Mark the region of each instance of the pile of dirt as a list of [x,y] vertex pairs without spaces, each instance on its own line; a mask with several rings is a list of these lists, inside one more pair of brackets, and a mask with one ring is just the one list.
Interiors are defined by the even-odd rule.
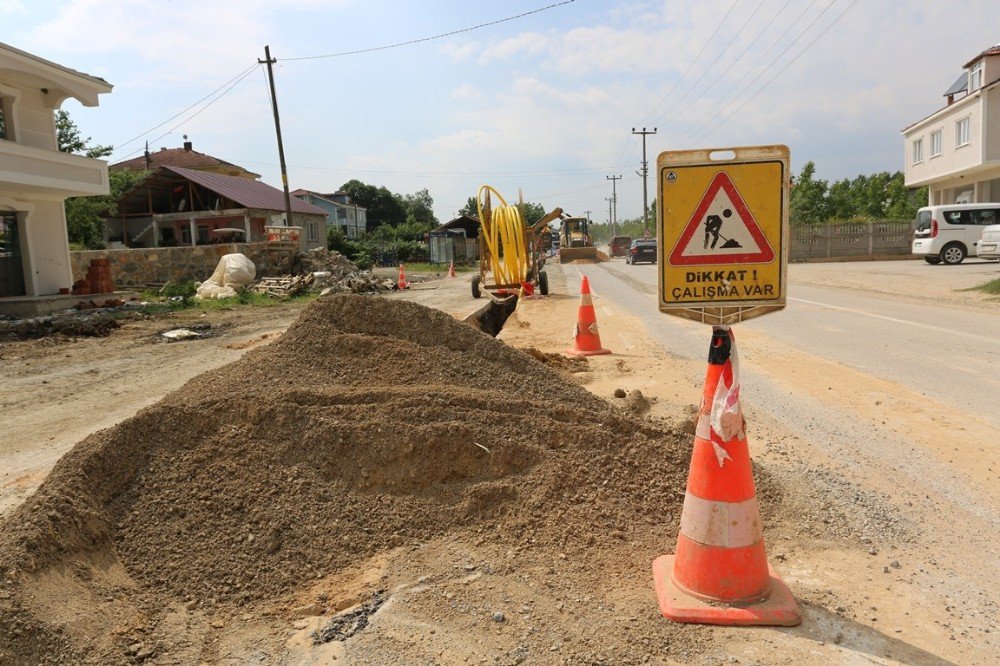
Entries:
[[122,325],[116,317],[105,314],[96,315],[69,315],[21,320],[10,322],[0,322],[0,341],[7,340],[24,340],[35,339],[55,335],[60,335],[68,337],[106,337]]
[[623,413],[541,362],[437,311],[403,301],[343,295],[319,298],[281,338],[227,366],[205,373],[122,424],[89,436],[62,459],[36,493],[0,524],[0,663],[14,654],[26,661],[113,663],[132,660],[140,649],[126,627],[172,637],[156,656],[169,661],[172,648],[205,638],[177,616],[207,607],[214,614],[264,612],[316,579],[345,569],[382,551],[452,535],[553,552],[603,552],[624,540],[670,544],[675,538],[686,473],[689,435]]
[[589,366],[586,357],[574,356],[567,356],[563,354],[544,352],[535,348],[527,348],[523,350],[533,358],[542,363],[548,366],[571,373],[586,372]]

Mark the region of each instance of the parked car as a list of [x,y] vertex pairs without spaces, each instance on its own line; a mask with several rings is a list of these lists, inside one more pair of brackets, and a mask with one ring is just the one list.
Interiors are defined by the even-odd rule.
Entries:
[[609,253],[611,257],[626,256],[633,240],[631,236],[615,236],[610,240],[609,247]]
[[977,256],[979,252],[979,242],[985,226],[1000,224],[1000,203],[977,203],[975,204],[958,204],[929,206],[919,209],[912,246],[912,253],[923,257],[926,262],[932,264],[959,264],[968,256]]
[[1000,224],[995,224],[984,228],[978,247],[978,256],[983,259],[1000,260]]
[[640,262],[647,262],[655,264],[657,260],[657,243],[655,239],[637,239],[632,241],[626,255],[626,263],[633,265]]

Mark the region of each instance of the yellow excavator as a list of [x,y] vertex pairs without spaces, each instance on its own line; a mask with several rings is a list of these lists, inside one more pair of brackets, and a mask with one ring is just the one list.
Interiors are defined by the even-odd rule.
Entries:
[[563,217],[560,235],[560,247],[559,251],[560,263],[567,263],[577,260],[588,260],[596,263],[598,258],[597,251],[590,237],[588,227],[589,219],[581,217]]

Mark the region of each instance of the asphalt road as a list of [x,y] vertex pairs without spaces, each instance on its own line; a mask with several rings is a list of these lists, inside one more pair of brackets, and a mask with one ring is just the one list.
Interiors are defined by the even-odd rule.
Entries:
[[[1000,392],[1000,306],[973,308],[964,302],[949,303],[939,295],[930,302],[920,301],[921,279],[953,280],[957,286],[1000,276],[996,263],[971,263],[956,267],[932,267],[920,262],[859,262],[835,264],[840,281],[847,284],[871,283],[874,290],[889,275],[896,280],[912,280],[913,288],[907,295],[881,293],[844,286],[825,287],[814,284],[831,265],[792,265],[789,271],[788,308],[733,327],[738,339],[740,329],[756,331],[810,354],[834,361],[866,374],[895,382],[961,411],[983,416],[995,413]],[[588,276],[595,291],[623,309],[643,319],[668,353],[693,360],[705,357],[709,335],[708,326],[659,313],[656,305],[657,267],[653,265],[626,265],[620,258],[603,264],[571,266]],[[766,372],[767,358],[747,359],[746,367]]]

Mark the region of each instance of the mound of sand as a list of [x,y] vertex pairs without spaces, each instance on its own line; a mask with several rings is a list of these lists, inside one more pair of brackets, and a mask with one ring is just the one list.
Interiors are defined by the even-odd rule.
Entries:
[[[115,629],[126,615],[152,623],[167,607],[252,610],[381,551],[450,534],[479,534],[498,541],[560,551],[621,538],[625,530],[656,531],[668,544],[677,524],[663,525],[663,515],[678,515],[683,493],[689,437],[624,414],[537,360],[441,313],[409,302],[345,295],[319,299],[272,345],[250,351],[237,362],[202,375],[127,421],[85,439],[60,461],[37,492],[0,525],[0,662],[14,654],[27,661],[129,662],[128,638]],[[72,599],[72,608],[62,609],[60,591]]]

